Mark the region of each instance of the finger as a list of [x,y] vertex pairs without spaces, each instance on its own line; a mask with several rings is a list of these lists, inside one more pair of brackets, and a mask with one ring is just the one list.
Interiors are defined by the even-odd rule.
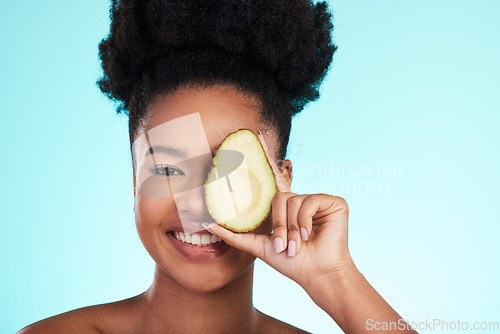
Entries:
[[291,192],[291,189],[286,179],[281,172],[277,166],[276,163],[270,154],[270,152],[261,131],[258,131],[258,137],[260,141],[268,159],[274,173],[277,185],[278,191],[279,192]]
[[288,247],[287,255],[291,257],[296,255],[299,251],[301,246],[300,228],[297,216],[303,201],[308,195],[296,195],[288,198],[287,203],[287,227]]
[[[337,220],[341,221],[347,218],[349,210],[346,200],[341,197],[324,194],[312,194],[311,197],[312,197],[300,212],[300,216],[311,216],[315,224],[321,224],[325,222],[327,217],[328,221]],[[307,231],[310,233],[310,230]]]
[[287,224],[287,199],[292,196],[297,194],[285,192],[277,192],[274,196],[272,200],[272,219],[273,233],[272,235],[273,249],[275,253],[280,253],[286,249],[287,245],[287,235],[288,231]]
[[269,236],[259,234],[249,233],[235,233],[216,223],[206,224],[206,223],[202,225],[204,228],[220,237],[225,242],[231,246],[242,250],[262,259],[265,255],[265,251],[266,243],[269,243]]
[[313,216],[316,211],[318,207],[315,202],[319,199],[314,195],[308,195],[304,200],[297,214],[298,223],[300,227],[301,238],[304,242],[308,240],[312,230],[313,220]]

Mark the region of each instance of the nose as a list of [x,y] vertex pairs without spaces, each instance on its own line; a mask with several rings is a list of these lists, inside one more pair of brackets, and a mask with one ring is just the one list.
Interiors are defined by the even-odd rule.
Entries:
[[204,185],[211,167],[213,165],[211,152],[197,157],[191,158],[179,164],[183,170],[187,171],[186,175],[171,183],[174,197],[179,215],[183,223],[189,221],[190,223],[214,221],[209,214],[205,199],[205,190]]
[[183,220],[185,216],[190,220],[202,220],[206,218],[210,217],[206,204],[205,199],[205,191],[203,186],[200,187],[194,188],[183,192],[179,194],[174,194],[174,196],[179,215]]

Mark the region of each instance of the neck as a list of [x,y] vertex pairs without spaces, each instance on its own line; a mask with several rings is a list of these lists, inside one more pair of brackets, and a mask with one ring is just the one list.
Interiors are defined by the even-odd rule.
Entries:
[[151,286],[143,295],[143,314],[140,328],[142,332],[167,333],[247,333],[254,332],[258,317],[258,312],[253,305],[252,297],[254,264],[239,277],[219,289],[208,292],[191,291],[184,288],[156,267],[154,280]]

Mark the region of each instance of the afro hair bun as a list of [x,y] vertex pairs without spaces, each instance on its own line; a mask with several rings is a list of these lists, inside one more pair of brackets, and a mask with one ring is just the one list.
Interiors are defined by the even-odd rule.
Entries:
[[110,11],[111,23],[110,33],[99,45],[99,55],[104,73],[103,77],[97,82],[102,92],[112,99],[122,103],[121,108],[127,110],[134,91],[140,87],[141,81],[145,80],[144,73],[150,72],[163,57],[172,56],[185,50],[217,49],[244,58],[271,76],[292,104],[292,114],[298,113],[305,104],[319,97],[319,86],[329,68],[336,47],[332,42],[331,34],[333,27],[327,5],[325,1],[314,4],[309,0],[180,0],[176,1],[158,0],[113,0]]

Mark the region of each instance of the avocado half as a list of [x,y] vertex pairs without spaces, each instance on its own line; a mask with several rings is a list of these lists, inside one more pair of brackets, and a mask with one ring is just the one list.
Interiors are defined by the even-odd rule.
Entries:
[[226,228],[235,232],[248,232],[258,227],[270,213],[272,200],[277,190],[277,186],[273,171],[268,159],[257,135],[251,129],[241,129],[226,136],[220,145],[213,159],[213,165],[204,184],[205,190],[205,199],[209,213],[218,223]]

